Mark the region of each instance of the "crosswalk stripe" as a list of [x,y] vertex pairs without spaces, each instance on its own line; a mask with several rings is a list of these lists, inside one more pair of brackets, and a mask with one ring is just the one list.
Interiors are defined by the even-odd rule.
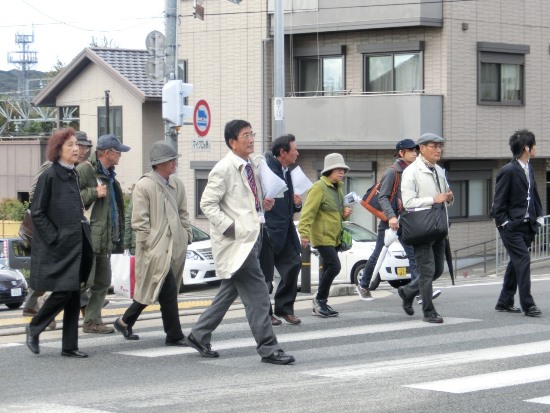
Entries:
[[[278,341],[284,343],[342,337],[389,332],[417,329],[432,328],[441,328],[441,326],[420,321],[407,320],[409,321],[369,325],[344,328],[337,328],[330,330],[323,330],[282,334],[277,335]],[[142,357],[157,357],[196,352],[192,349],[186,348],[159,348],[117,352],[119,354]],[[249,347],[255,347],[256,343],[252,337],[246,338],[220,341],[215,343],[214,349],[219,350]],[[445,319],[446,325],[460,324],[465,323],[480,321],[475,319],[455,318],[450,317]]]
[[497,372],[463,377],[445,380],[435,381],[409,385],[403,386],[413,388],[458,394],[504,387],[532,383],[550,379],[550,364]]
[[545,341],[530,343],[465,351],[460,352],[430,355],[370,363],[357,365],[322,369],[305,372],[303,374],[318,376],[337,378],[355,378],[361,376],[377,375],[402,370],[423,368],[422,369],[463,364],[484,361],[510,358],[550,352],[550,341]]
[[546,397],[542,397],[531,399],[525,400],[525,402],[535,403],[540,404],[550,405],[550,396],[544,396]]

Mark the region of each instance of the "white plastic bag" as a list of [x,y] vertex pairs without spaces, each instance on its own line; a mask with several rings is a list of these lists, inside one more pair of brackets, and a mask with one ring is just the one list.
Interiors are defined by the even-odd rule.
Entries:
[[115,294],[128,298],[133,298],[135,285],[135,257],[127,254],[111,254],[111,261],[112,283]]

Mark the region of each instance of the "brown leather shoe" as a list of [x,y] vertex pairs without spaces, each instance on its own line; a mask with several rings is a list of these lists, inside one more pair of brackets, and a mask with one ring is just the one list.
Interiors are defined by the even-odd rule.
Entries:
[[283,322],[272,315],[270,316],[271,320],[271,324],[274,326],[281,325],[282,323]]
[[278,314],[276,315],[282,318],[287,322],[290,324],[295,324],[293,325],[300,324],[302,320],[294,315],[280,315]]

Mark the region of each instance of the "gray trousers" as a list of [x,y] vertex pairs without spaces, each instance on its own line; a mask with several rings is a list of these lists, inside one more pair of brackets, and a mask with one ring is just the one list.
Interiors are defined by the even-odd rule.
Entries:
[[259,262],[260,241],[258,240],[241,267],[231,278],[222,280],[219,290],[209,308],[205,310],[193,328],[191,333],[196,340],[204,346],[211,342],[212,333],[222,321],[231,304],[239,297],[243,303],[249,325],[257,345],[256,349],[261,357],[267,357],[281,348],[274,333],[269,315],[270,301],[268,290]]

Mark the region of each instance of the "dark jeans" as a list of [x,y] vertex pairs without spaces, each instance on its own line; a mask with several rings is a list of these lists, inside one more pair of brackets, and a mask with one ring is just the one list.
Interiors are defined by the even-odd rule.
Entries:
[[407,302],[411,302],[419,292],[422,297],[423,303],[422,302],[424,316],[428,316],[436,312],[433,305],[432,296],[433,291],[432,282],[438,279],[443,272],[445,260],[445,238],[441,240],[415,246],[414,251],[419,276],[416,282],[411,282],[401,289]]
[[506,305],[513,305],[516,290],[519,290],[519,299],[522,310],[525,311],[535,303],[530,290],[531,286],[530,275],[530,259],[529,248],[534,238],[535,234],[528,223],[522,223],[517,228],[509,229],[505,228],[503,229],[499,228],[499,232],[505,248],[510,258],[504,275],[502,289],[499,297],[499,301]]
[[319,274],[319,286],[316,298],[319,299],[327,299],[328,297],[330,288],[335,277],[340,273],[341,265],[336,248],[332,246],[316,246],[323,261],[323,272]]
[[[167,339],[175,341],[180,340],[184,337],[181,326],[179,315],[178,302],[177,297],[178,291],[172,271],[170,270],[166,276],[160,291],[158,299],[160,307],[164,330],[167,336]],[[142,312],[147,306],[134,300],[122,317],[123,322],[130,326],[133,326]]]
[[[377,239],[375,247],[366,264],[364,269],[363,276],[360,283],[361,287],[367,289],[370,285],[374,270],[382,249],[384,246],[385,231],[389,228],[389,224],[385,222],[381,221],[378,227]],[[411,275],[411,282],[414,283],[418,276],[416,261],[413,247],[402,243],[403,248],[407,255],[409,262],[409,267]],[[401,240],[401,232],[398,230],[398,236],[400,242]]]

